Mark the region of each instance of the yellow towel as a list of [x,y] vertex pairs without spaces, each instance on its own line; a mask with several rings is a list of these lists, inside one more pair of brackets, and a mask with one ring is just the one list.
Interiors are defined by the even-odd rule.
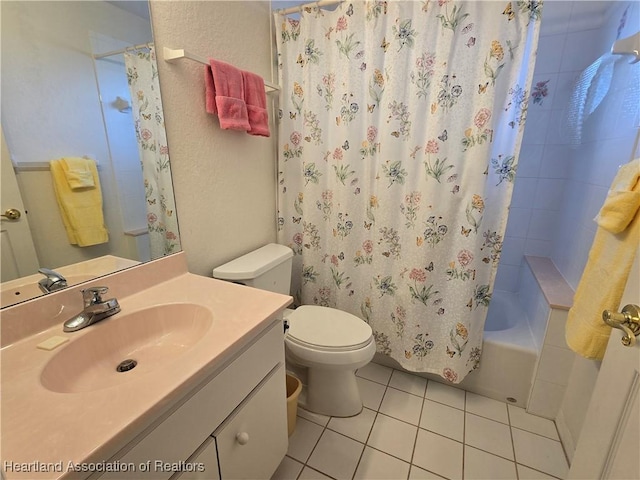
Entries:
[[77,190],[72,190],[64,171],[65,159],[51,160],[50,165],[56,197],[67,234],[70,243],[84,247],[108,242],[108,233],[104,223],[102,207],[102,196],[98,174],[95,162],[91,160],[88,166],[92,176],[94,187]]
[[95,162],[91,159],[69,157],[61,159],[61,164],[68,183],[72,190],[76,190],[84,188],[91,188],[95,187],[95,183],[91,169],[91,165],[95,166]]
[[596,221],[599,225],[590,251],[588,260],[575,294],[573,307],[569,311],[566,327],[566,341],[570,348],[577,353],[587,358],[599,359],[603,358],[611,330],[602,320],[602,311],[606,309],[617,312],[640,239],[640,159],[636,159],[620,168]]

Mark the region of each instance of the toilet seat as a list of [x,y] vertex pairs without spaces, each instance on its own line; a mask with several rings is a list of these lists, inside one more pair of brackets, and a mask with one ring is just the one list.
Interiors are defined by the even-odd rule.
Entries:
[[287,338],[289,342],[304,348],[330,352],[344,352],[362,349],[372,342],[372,331],[370,326],[358,317],[343,311],[331,308],[311,305],[305,305],[300,307],[287,316],[289,327]]

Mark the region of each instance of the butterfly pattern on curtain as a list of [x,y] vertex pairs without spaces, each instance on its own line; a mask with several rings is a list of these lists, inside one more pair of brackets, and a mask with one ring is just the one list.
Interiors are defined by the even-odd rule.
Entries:
[[338,308],[359,316],[372,326],[378,352],[393,358],[408,370],[435,373],[456,384],[479,365],[484,323],[500,255],[528,102],[542,2],[460,2],[443,0],[414,2],[358,1],[344,3],[332,12],[306,7],[299,20],[276,14],[281,103],[279,134],[279,241],[294,250],[293,290],[298,304],[314,304]]
[[164,121],[155,51],[152,45],[147,53],[142,51],[134,53],[124,52],[127,77],[133,105],[132,110],[144,181],[147,216],[147,226],[149,234],[151,259],[155,259],[181,250],[174,196],[171,174],[171,168]]

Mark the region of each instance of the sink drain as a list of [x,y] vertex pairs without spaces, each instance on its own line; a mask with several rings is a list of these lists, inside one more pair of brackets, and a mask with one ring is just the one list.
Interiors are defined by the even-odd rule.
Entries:
[[133,359],[126,359],[121,362],[115,369],[119,372],[125,372],[133,369],[137,365],[137,361]]

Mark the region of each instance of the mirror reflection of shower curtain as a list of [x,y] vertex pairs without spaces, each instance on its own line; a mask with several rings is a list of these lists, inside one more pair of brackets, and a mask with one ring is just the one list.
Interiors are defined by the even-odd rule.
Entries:
[[155,53],[153,45],[148,52],[125,52],[124,58],[133,107],[132,111],[133,115],[144,180],[148,230],[149,234],[151,258],[158,258],[181,250],[171,175],[171,168],[166,137]]
[[298,302],[339,308],[359,316],[372,326],[378,353],[392,357],[406,370],[435,373],[456,384],[479,365],[484,325],[501,250],[526,115],[542,2],[496,2],[468,2],[358,1],[345,1],[334,12],[304,9],[299,21],[275,13],[280,80],[279,173],[279,241],[295,250],[292,292]]

